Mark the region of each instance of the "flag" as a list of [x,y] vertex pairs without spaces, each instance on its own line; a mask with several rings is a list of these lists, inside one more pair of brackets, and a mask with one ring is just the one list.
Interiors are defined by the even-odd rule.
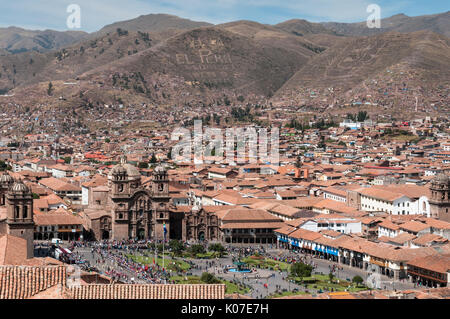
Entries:
[[165,222],[163,225],[164,233],[164,241],[165,243],[166,239],[167,230]]

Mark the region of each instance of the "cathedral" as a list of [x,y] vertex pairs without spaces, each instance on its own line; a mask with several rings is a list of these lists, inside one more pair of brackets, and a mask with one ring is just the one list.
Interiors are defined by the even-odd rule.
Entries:
[[108,176],[108,187],[102,186],[93,188],[89,195],[89,205],[84,211],[87,227],[90,231],[87,239],[106,240],[140,239],[161,240],[165,239],[194,240],[217,240],[219,235],[217,218],[213,212],[208,212],[196,206],[191,209],[190,207],[178,208],[170,203],[169,186],[169,180],[167,171],[162,165],[155,168],[150,182],[142,184],[141,175],[135,166],[127,163],[122,158],[121,163],[112,168]]
[[112,168],[108,176],[108,188],[100,187],[94,188],[90,196],[89,205],[85,212],[92,235],[96,240],[107,239],[123,240],[131,238],[160,240],[164,238],[164,227],[166,231],[166,238],[170,237],[169,203],[170,199],[169,195],[167,170],[160,166],[155,168],[150,185],[141,184],[141,175],[135,166],[126,163],[122,158],[121,163]]

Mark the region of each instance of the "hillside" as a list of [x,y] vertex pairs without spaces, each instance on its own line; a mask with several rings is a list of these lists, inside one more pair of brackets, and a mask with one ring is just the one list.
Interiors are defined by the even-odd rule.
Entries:
[[205,22],[199,22],[181,18],[176,16],[165,14],[151,14],[147,15],[142,15],[136,18],[129,20],[117,22],[106,26],[91,35],[95,36],[102,35],[109,32],[109,33],[114,32],[119,28],[130,31],[153,32],[159,32],[166,31],[170,29],[179,30],[187,30],[207,26],[211,26],[212,24]]
[[70,31],[60,32],[51,30],[39,31],[26,30],[21,28],[13,27],[7,28],[0,28],[0,50],[2,49],[10,53],[18,53],[30,51],[46,52],[68,46],[87,37],[88,33],[77,31]]
[[273,99],[276,104],[280,101],[325,107],[351,103],[375,105],[389,107],[390,111],[397,112],[402,108],[411,108],[415,103],[415,96],[420,97],[422,105],[433,106],[437,109],[441,107],[448,107],[448,99],[450,80],[448,62],[450,58],[450,38],[427,31],[421,31],[407,34],[393,32],[369,37],[351,38],[327,50],[323,53],[313,58],[302,68],[278,91]]
[[302,19],[293,19],[274,25],[275,28],[291,33],[298,36],[303,36],[311,34],[320,34],[339,35],[335,31],[328,29],[319,23],[312,23]]
[[340,35],[351,36],[366,36],[395,31],[404,33],[420,31],[430,31],[450,37],[450,11],[447,12],[433,15],[429,15],[410,17],[403,14],[400,14],[381,20],[381,28],[379,29],[375,28],[369,29],[365,21],[358,23],[341,23],[331,22],[321,23],[323,27],[333,31]]
[[[409,103],[413,90],[430,95],[430,101],[445,99],[445,89],[440,88],[448,85],[449,38],[430,31],[408,33],[390,32],[368,36],[343,36],[320,25],[302,20],[290,20],[274,26],[244,20],[211,26],[205,25],[195,28],[196,22],[166,15],[150,15],[104,27],[103,31],[65,47],[44,53],[33,51],[14,54],[0,48],[0,94],[8,93],[8,97],[2,100],[20,104],[75,105],[131,104],[186,105],[191,103],[201,105],[215,105],[240,101],[265,103],[269,97],[274,102],[281,100],[308,105],[350,103],[365,95],[373,97],[374,103],[393,103],[388,84],[400,91]],[[395,16],[385,20],[398,28],[401,21],[411,21],[407,16]],[[53,94],[46,94],[50,81],[53,85]],[[432,16],[434,23],[446,15]]]
[[393,32],[370,37],[350,38],[309,61],[301,70],[285,84],[284,88],[292,88],[299,84],[303,86],[318,87],[338,86],[346,88],[350,88],[371,76],[385,70],[391,66],[401,62],[407,62],[411,68],[420,69],[426,74],[430,75],[429,80],[435,82],[448,81],[448,62],[450,58],[449,39],[431,32],[423,31],[415,33],[405,34]]
[[[116,103],[118,99],[130,103],[156,102],[161,103],[185,103],[189,101],[204,102],[222,99],[224,95],[234,97],[241,95],[248,97],[253,96],[270,96],[280,88],[290,77],[316,53],[303,47],[302,53],[272,44],[262,44],[255,40],[219,27],[204,27],[184,32],[154,45],[150,42],[148,46],[139,38],[139,45],[135,44],[136,36],[142,36],[142,33],[130,33],[120,36],[116,34],[109,49],[109,35],[97,41],[94,47],[87,47],[82,55],[78,46],[66,49],[60,59],[47,56],[50,60],[34,81],[33,86],[25,89],[30,81],[23,79],[22,89],[12,91],[18,101],[27,101],[31,92],[42,92],[41,102],[51,101],[56,102],[54,98],[45,94],[48,82],[59,80],[55,85],[55,97],[61,94],[67,97],[71,96],[80,104],[83,100],[77,97],[83,95],[84,100],[92,103]],[[61,80],[71,80],[80,84],[73,86],[64,84]],[[23,76],[28,71],[18,71],[15,77]],[[128,47],[131,54],[127,54],[123,47]],[[121,56],[117,50],[125,54]]]

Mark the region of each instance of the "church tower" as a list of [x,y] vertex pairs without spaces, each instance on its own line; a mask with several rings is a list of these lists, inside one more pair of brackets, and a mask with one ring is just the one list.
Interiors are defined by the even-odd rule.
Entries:
[[6,196],[9,189],[13,184],[14,183],[14,179],[5,171],[0,176],[0,206],[5,206],[6,204]]
[[157,166],[153,172],[151,190],[152,196],[153,214],[155,229],[155,239],[160,240],[164,240],[164,225],[166,225],[166,231],[167,229],[166,237],[167,241],[170,237],[170,233],[169,204],[170,199],[169,192],[169,182],[167,170],[162,166]]
[[430,188],[431,194],[431,199],[429,200],[431,213],[431,217],[450,222],[450,176],[443,173],[439,174],[432,180]]
[[33,198],[32,193],[26,185],[19,181],[14,183],[9,189],[6,197],[7,211],[7,234],[25,239],[27,242],[27,258],[33,258],[34,254],[34,247],[33,243],[34,233],[33,208]]
[[136,236],[130,233],[130,224],[132,217],[130,214],[130,198],[141,186],[141,176],[138,170],[132,165],[126,163],[125,157],[121,157],[121,163],[113,167],[108,177],[108,183],[110,191],[113,210],[112,215],[112,231],[114,239],[128,239]]

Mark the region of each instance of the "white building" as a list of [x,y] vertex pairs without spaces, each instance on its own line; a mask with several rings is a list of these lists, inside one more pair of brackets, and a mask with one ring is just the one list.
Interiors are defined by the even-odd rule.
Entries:
[[361,233],[362,231],[361,221],[358,221],[352,218],[342,216],[334,214],[332,215],[327,215],[327,217],[316,217],[306,221],[299,228],[304,229],[311,231],[318,232],[324,230],[331,230],[346,234],[357,233]]
[[401,187],[406,188],[409,186],[401,185],[402,186],[394,185],[393,186],[381,187],[375,187],[364,189],[359,191],[360,195],[360,209],[365,211],[376,212],[385,212],[392,215],[424,215],[428,217],[430,216],[430,207],[427,194],[417,197],[407,196],[407,195],[395,190]]

